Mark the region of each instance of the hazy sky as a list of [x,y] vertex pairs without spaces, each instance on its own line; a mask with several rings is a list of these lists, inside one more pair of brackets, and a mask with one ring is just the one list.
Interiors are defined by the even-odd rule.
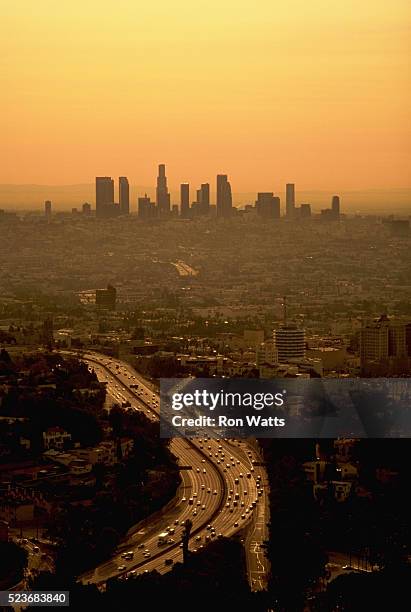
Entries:
[[410,185],[410,0],[148,0],[2,0],[0,14],[2,29],[0,44],[1,115],[0,183],[39,183],[72,184],[92,181],[95,175],[127,175],[134,184],[153,184],[158,162],[166,162],[169,183],[213,181],[217,172],[229,173],[235,191],[277,190],[289,181],[305,189],[356,189],[405,187]]

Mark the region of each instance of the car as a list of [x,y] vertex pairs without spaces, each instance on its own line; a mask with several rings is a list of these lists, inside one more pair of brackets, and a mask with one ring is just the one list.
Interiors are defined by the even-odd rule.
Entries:
[[211,524],[208,524],[206,528],[207,530],[211,530],[212,528]]
[[175,525],[179,525],[179,521],[177,518],[174,522]]
[[197,492],[194,492],[192,496],[194,498],[196,498],[198,496]]
[[241,502],[241,507],[244,507],[245,505],[244,501]]
[[213,495],[217,495],[217,490],[214,490]]
[[212,531],[210,535],[211,535],[211,538],[215,537],[216,535],[215,531]]
[[200,468],[197,468],[196,471],[198,473],[200,473]]
[[235,484],[239,484],[239,479],[237,478],[235,478]]
[[193,516],[197,516],[197,510],[194,510],[193,512]]
[[123,571],[127,568],[126,567],[125,565],[121,565],[117,567],[117,571]]
[[235,528],[239,526],[239,523],[237,522],[235,522],[234,525]]
[[131,570],[128,574],[129,577],[133,577],[137,574],[136,570]]
[[202,463],[205,463],[207,461],[204,459],[202,459]]
[[210,541],[211,537],[210,539],[210,535],[206,535],[205,539],[207,540],[205,541]]
[[201,537],[199,534],[197,537],[196,535],[195,541],[201,541]]
[[182,542],[179,546],[179,548],[183,548],[183,544]]
[[206,507],[204,504],[201,506],[202,510],[205,510],[206,508]]
[[121,554],[121,557],[128,560],[132,559],[134,555],[134,553],[133,551],[129,551]]
[[203,483],[201,486],[202,491],[203,490],[205,489],[205,485]]
[[203,469],[203,474],[206,474],[206,469]]
[[207,493],[210,493],[211,492],[211,488],[208,487],[207,489]]
[[145,549],[144,552],[144,554],[146,554],[150,552],[148,549]]
[[145,545],[143,544],[145,543],[142,543],[138,545],[138,549],[143,549]]
[[226,506],[227,509],[228,507],[229,509],[230,505],[227,501]]
[[247,490],[244,490],[244,495],[247,495],[248,494]]
[[233,493],[233,489],[230,489],[229,492],[230,495],[234,494]]
[[184,502],[188,501],[187,500],[186,496],[185,498],[184,496],[181,501]]
[[229,511],[231,513],[233,513],[233,508],[230,508]]
[[243,513],[241,516],[242,519],[245,519],[246,517],[245,513],[244,515]]
[[247,478],[251,478],[251,473],[249,472],[247,472]]
[[240,479],[241,478],[243,478],[243,474],[241,471],[239,474]]

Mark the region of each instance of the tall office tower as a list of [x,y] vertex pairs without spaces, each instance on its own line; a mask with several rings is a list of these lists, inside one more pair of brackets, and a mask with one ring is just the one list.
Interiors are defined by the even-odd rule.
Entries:
[[165,216],[169,215],[170,211],[170,195],[168,191],[167,184],[167,178],[165,172],[165,164],[160,164],[158,174],[157,180],[156,197],[156,202],[159,216]]
[[145,193],[145,197],[138,197],[138,217],[142,219],[149,219],[155,217],[157,210],[154,202],[151,202],[150,198]]
[[96,177],[96,217],[102,218],[111,216],[111,209],[114,204],[114,180],[109,177]]
[[380,361],[389,357],[389,324],[387,316],[382,316],[378,320],[368,324],[361,328],[360,333],[360,355],[361,365],[371,361]]
[[259,192],[257,195],[257,199],[255,203],[255,206],[257,214],[265,218],[280,218],[280,198],[274,196],[272,192]]
[[116,300],[117,294],[116,289],[112,285],[108,284],[106,289],[97,289],[95,296],[95,302],[97,307],[109,310],[115,310],[116,306]]
[[295,185],[293,184],[286,184],[286,216],[290,218],[294,217],[295,211]]
[[189,183],[182,183],[180,186],[180,213],[181,217],[186,218],[190,217],[190,192]]
[[209,183],[204,183],[206,184],[201,184],[200,193],[200,197],[199,201],[200,205],[200,210],[201,214],[208,214],[210,210],[210,187]]
[[52,202],[48,200],[44,202],[45,212],[45,217],[49,220],[50,220],[52,212]]
[[300,217],[303,218],[310,218],[311,216],[311,205],[309,204],[301,204],[300,209]]
[[130,211],[129,202],[129,183],[127,177],[119,177],[119,197],[120,215],[128,215]]
[[92,215],[91,214],[91,206],[89,203],[85,202],[82,206],[82,211],[83,215],[88,216]]
[[332,202],[331,206],[332,214],[334,218],[338,219],[340,215],[340,200],[339,196],[334,195],[332,198]]
[[217,196],[216,200],[217,216],[223,217],[227,217],[231,216],[232,212],[232,197],[231,186],[228,180],[227,175],[217,175]]
[[305,330],[295,325],[289,324],[284,324],[279,326],[274,332],[274,339],[277,351],[278,351],[278,361],[281,363],[287,362],[291,360],[301,360],[305,358]]
[[388,348],[390,357],[401,358],[407,356],[406,331],[406,325],[402,322],[390,322],[388,332]]

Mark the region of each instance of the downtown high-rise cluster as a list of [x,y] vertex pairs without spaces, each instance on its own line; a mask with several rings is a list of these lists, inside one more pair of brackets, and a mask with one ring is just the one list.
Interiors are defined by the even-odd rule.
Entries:
[[[237,213],[237,209],[233,205],[233,199],[231,185],[226,174],[218,174],[216,178],[215,204],[211,203],[209,183],[202,183],[195,193],[195,200],[191,199],[190,186],[188,182],[181,183],[180,188],[179,204],[172,204],[167,180],[165,164],[159,164],[155,196],[155,202],[147,194],[137,199],[138,215],[142,220],[176,218],[188,219],[211,215],[223,218],[228,218]],[[96,217],[102,219],[126,215],[130,214],[130,191],[128,179],[123,176],[118,178],[118,201],[116,201],[114,179],[106,176],[98,176],[95,180]],[[272,192],[258,192],[255,203],[246,205],[244,211],[249,212],[254,211],[260,217],[270,219],[279,219],[281,215],[281,199]],[[296,206],[295,184],[289,182],[286,186],[285,217],[289,219],[301,219],[310,218],[312,213],[310,204],[303,202],[300,206]],[[338,220],[340,216],[340,196],[333,195],[330,208],[321,210],[321,216],[328,220]],[[45,216],[50,219],[52,212],[52,203],[48,199],[45,203]],[[91,215],[91,208],[89,202],[82,205],[82,213],[86,216]],[[77,213],[77,208],[72,210]]]

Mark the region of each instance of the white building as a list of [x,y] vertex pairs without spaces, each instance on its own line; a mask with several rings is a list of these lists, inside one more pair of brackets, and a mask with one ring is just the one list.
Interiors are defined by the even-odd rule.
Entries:
[[273,337],[278,354],[278,361],[282,363],[295,360],[303,360],[305,357],[305,330],[296,325],[288,324],[286,325],[282,325],[274,331]]

